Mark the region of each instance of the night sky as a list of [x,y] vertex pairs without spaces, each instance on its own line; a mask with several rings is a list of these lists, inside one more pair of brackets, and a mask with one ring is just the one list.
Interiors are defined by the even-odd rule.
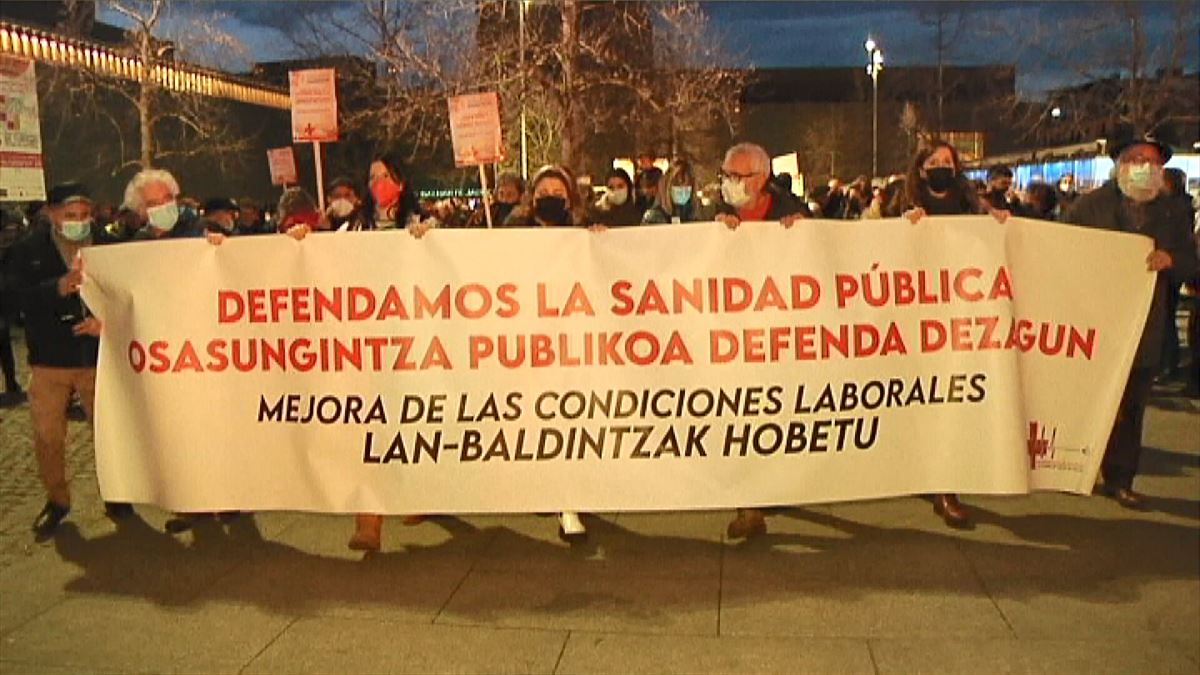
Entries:
[[[939,5],[929,2],[807,2],[730,0],[704,3],[714,30],[720,33],[731,55],[730,66],[751,64],[758,67],[847,66],[865,65],[864,41],[869,34],[882,46],[887,65],[933,64],[936,60],[934,30],[929,24]],[[1115,70],[1109,62],[1128,36],[1109,2],[949,2],[948,23],[956,37],[947,53],[948,62],[957,64],[1016,63],[1019,88],[1030,93]],[[220,12],[222,26],[246,46],[241,55],[224,50],[206,58],[219,67],[245,70],[251,62],[303,57],[305,48],[294,43],[292,30],[306,15],[319,17],[333,13],[347,13],[345,2],[176,2],[172,18],[178,31],[191,12]],[[1149,41],[1162,47],[1175,21],[1173,2],[1137,2],[1146,17]],[[1200,63],[1195,36],[1200,29],[1195,10],[1189,18],[1192,34],[1184,64],[1194,72]],[[121,23],[112,13],[101,10],[102,20]],[[1037,44],[1056,45],[1057,52],[1048,55]]]

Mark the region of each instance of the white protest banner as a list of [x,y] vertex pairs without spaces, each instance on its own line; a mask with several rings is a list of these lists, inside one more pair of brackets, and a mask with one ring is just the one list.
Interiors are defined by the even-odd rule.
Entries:
[[35,67],[33,60],[0,55],[0,201],[29,201],[46,199]]
[[[97,470],[104,499],[152,503],[178,511],[294,509],[339,512],[424,513],[649,510],[810,503],[938,492],[1017,494],[1036,489],[1090,492],[1149,306],[1154,275],[1145,270],[1149,239],[1037,221],[956,217],[855,222],[747,223],[734,232],[714,223],[590,232],[575,228],[480,231],[435,229],[420,240],[391,231],[306,239],[236,238],[219,247],[188,240],[86,248],[84,298],[104,323],[97,388]],[[173,284],[146,285],[146,278],[174,278]]]
[[269,168],[273,185],[287,186],[298,182],[298,175],[293,148],[289,147],[276,148],[267,150]]
[[501,133],[498,98],[495,91],[448,98],[450,129],[456,167],[472,166],[504,161],[504,150]]
[[293,141],[332,142],[338,139],[337,103],[335,84],[336,78],[334,69],[309,69],[289,72]]

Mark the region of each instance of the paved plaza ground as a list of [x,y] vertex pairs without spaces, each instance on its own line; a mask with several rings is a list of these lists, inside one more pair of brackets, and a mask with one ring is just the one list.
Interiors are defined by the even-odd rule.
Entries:
[[351,517],[268,512],[224,526],[213,520],[180,537],[163,533],[164,512],[146,507],[119,528],[104,517],[95,482],[91,437],[83,423],[71,423],[70,444],[75,509],[55,540],[36,545],[28,528],[43,502],[32,453],[27,406],[0,411],[0,673],[359,673],[393,672],[618,673],[835,673],[1200,673],[1200,403],[1162,394],[1149,414],[1140,489],[1150,496],[1148,512],[1128,512],[1106,498],[1043,494],[1017,498],[968,498],[979,525],[971,532],[946,529],[925,500],[913,498],[777,510],[769,519],[770,534],[749,544],[725,541],[724,530],[731,513],[597,514],[589,519],[589,543],[571,548],[557,540],[555,520],[533,516],[439,517],[409,528],[389,517],[382,553],[364,556],[346,549]]

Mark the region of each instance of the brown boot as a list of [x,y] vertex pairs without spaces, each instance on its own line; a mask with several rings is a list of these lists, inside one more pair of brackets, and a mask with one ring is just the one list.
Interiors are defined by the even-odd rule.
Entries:
[[381,540],[382,516],[375,514],[356,514],[356,531],[348,543],[348,547],[352,550],[367,551],[379,551],[381,546]]
[[1145,500],[1144,496],[1130,488],[1118,488],[1105,491],[1123,507],[1132,510],[1145,510]]
[[727,536],[731,539],[748,539],[765,534],[767,530],[764,513],[758,509],[738,509],[734,520],[730,522],[727,528]]
[[969,513],[954,494],[939,494],[934,496],[934,512],[942,517],[945,523],[949,526],[956,529],[966,529],[972,525]]

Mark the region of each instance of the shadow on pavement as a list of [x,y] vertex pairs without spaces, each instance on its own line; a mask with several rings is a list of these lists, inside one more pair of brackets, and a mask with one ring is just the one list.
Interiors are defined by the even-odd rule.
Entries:
[[1200,470],[1200,455],[1189,453],[1171,451],[1147,446],[1143,450],[1139,465],[1138,474],[1142,476],[1178,476],[1185,475],[1186,469]]
[[1150,510],[1174,516],[1200,521],[1200,501],[1170,497],[1146,496],[1146,502]]
[[[1118,603],[1137,602],[1143,583],[1166,580],[1195,580],[1200,567],[1200,526],[1187,526],[1142,519],[1117,519],[1109,520],[1062,514],[1004,515],[971,504],[973,518],[979,527],[994,526],[1009,531],[1020,543],[984,541],[968,535],[942,534],[909,529],[866,525],[814,511],[791,510],[786,516],[824,525],[850,536],[851,540],[817,544],[834,566],[839,562],[855,564],[847,548],[869,547],[881,565],[919,564],[923,560],[904,551],[915,548],[946,552],[946,544],[951,541],[987,579],[988,586],[1010,597],[1022,598],[1048,594]],[[939,584],[936,568],[926,576],[918,572],[916,580],[904,575],[897,576],[908,583],[895,589],[915,592],[953,590],[952,584]],[[857,581],[867,589],[887,588],[873,582],[869,575]],[[830,589],[830,594],[840,594],[853,588]],[[899,559],[889,553],[899,549]]]
[[[609,612],[637,616],[646,606],[614,601],[592,588],[598,579],[637,580],[657,605],[712,603],[706,590],[676,596],[646,581],[648,571],[664,576],[690,574],[678,565],[691,561],[723,558],[724,575],[736,564],[738,574],[764,576],[751,595],[793,592],[852,600],[877,590],[964,593],[962,553],[988,580],[988,586],[1018,597],[1048,593],[1123,603],[1136,601],[1141,584],[1158,580],[1195,579],[1200,565],[1200,527],[1128,518],[1108,520],[1063,514],[1009,516],[972,506],[977,523],[1006,530],[1020,542],[988,542],[970,534],[867,525],[818,510],[780,509],[769,520],[788,518],[813,524],[813,533],[770,533],[754,541],[730,545],[714,539],[644,535],[601,517],[589,517],[589,543],[570,548],[550,540],[531,537],[504,526],[478,527],[453,516],[429,519],[451,536],[437,545],[412,545],[355,559],[313,554],[283,543],[263,539],[252,517],[243,517],[226,528],[214,520],[200,522],[190,546],[132,517],[113,533],[85,541],[70,522],[64,525],[54,544],[61,558],[80,567],[81,575],[65,584],[69,592],[141,597],[163,605],[191,605],[213,600],[250,604],[274,611],[314,613],[336,606],[378,605],[437,614],[481,558],[488,560],[489,574],[552,587],[551,597],[533,609],[551,614],[595,606]],[[529,608],[530,599],[498,582],[494,594],[458,612],[482,620],[511,608]],[[1196,518],[1197,501],[1154,499],[1166,511]]]
[[1187,394],[1187,383],[1180,378],[1163,383],[1157,382],[1153,385],[1148,405],[1166,411],[1200,413],[1200,399]]

